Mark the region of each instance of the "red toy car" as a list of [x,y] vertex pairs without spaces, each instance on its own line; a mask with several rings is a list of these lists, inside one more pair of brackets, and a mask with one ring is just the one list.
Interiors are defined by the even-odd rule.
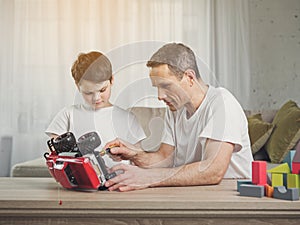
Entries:
[[54,179],[61,184],[64,188],[77,190],[88,191],[104,190],[106,189],[104,185],[106,181],[117,175],[114,173],[109,174],[104,161],[100,154],[94,151],[101,144],[101,140],[96,132],[87,133],[79,138],[77,143],[74,135],[70,131],[64,134],[52,139],[47,142],[50,152],[51,153],[46,152],[44,155],[49,170]]

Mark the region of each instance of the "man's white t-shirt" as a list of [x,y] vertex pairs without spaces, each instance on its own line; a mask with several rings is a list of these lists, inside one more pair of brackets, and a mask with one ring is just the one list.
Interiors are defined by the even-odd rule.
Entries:
[[212,139],[225,142],[229,142],[235,145],[230,164],[223,178],[251,178],[251,164],[253,159],[248,131],[248,126],[247,119],[240,105],[233,95],[227,90],[223,88],[217,88],[209,86],[207,93],[201,104],[194,114],[189,119],[187,116],[186,108],[184,107],[176,111],[167,110],[165,122],[165,133],[162,142],[176,147],[175,148],[174,167],[201,161],[205,155],[205,144],[207,139]]
[[[119,138],[133,144],[137,143],[146,137],[142,127],[141,127],[136,118],[133,114],[116,106],[113,106],[94,110],[83,104],[79,104],[63,108],[54,118],[45,132],[49,135],[52,134],[60,135],[67,132],[72,132],[75,136],[77,140],[81,136],[89,132],[96,131],[101,139],[101,145],[95,150],[101,150],[107,142],[111,141],[118,137]],[[105,155],[104,159],[109,168],[117,163]],[[122,163],[128,163],[128,161],[122,161]]]

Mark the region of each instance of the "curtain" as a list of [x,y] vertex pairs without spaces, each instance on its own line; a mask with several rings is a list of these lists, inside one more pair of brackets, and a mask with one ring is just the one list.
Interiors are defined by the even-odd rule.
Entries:
[[45,129],[53,117],[62,107],[72,104],[76,101],[78,94],[71,76],[70,68],[79,53],[94,50],[100,51],[108,55],[113,65],[115,80],[112,92],[112,102],[124,108],[135,106],[148,106],[159,107],[163,105],[156,100],[156,90],[151,87],[148,77],[148,70],[145,63],[156,50],[167,42],[182,42],[191,47],[197,56],[201,75],[205,81],[213,85],[226,87],[235,95],[244,107],[248,107],[249,72],[248,23],[248,2],[241,0],[147,0],[8,0],[0,0],[1,35],[0,72],[0,94],[1,104],[0,133],[1,141],[11,137],[12,143],[9,147],[5,146],[6,140],[1,143],[2,152],[6,151],[7,159],[0,157],[1,163],[8,159],[11,167],[16,163],[39,157],[47,150]]

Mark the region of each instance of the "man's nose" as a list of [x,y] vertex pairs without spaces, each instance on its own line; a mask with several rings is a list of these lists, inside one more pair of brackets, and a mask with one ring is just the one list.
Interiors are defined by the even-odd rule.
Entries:
[[158,88],[158,100],[160,100],[160,101],[165,99],[166,97],[165,92],[160,88]]

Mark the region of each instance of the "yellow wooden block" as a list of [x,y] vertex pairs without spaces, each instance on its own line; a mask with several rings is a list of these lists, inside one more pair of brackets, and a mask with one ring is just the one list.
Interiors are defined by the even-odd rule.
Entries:
[[272,187],[281,186],[283,186],[283,174],[272,173]]
[[287,188],[300,188],[300,178],[299,174],[288,174],[287,181]]
[[283,173],[287,173],[287,174],[291,173],[290,167],[289,167],[288,163],[284,163],[282,164],[281,164],[278,166],[271,169],[267,170],[268,173],[278,173],[276,174]]

